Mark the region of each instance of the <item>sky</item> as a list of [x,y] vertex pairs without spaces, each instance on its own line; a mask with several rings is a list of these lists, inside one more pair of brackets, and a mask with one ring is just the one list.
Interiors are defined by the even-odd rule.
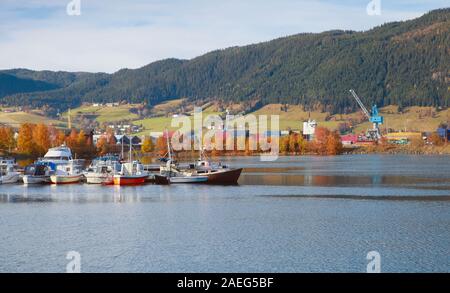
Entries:
[[[191,59],[213,50],[262,42],[281,37],[306,32],[319,32],[335,29],[355,30],[362,31],[387,22],[416,18],[433,9],[449,7],[449,0],[264,0],[77,0],[0,0],[0,69],[19,68],[27,68],[37,70],[51,70],[105,72],[111,73],[123,68],[139,68],[151,62],[167,58]],[[80,15],[72,15],[77,9],[67,12],[67,5],[79,1]],[[380,3],[381,10],[372,9],[367,13],[367,5],[372,1]]]

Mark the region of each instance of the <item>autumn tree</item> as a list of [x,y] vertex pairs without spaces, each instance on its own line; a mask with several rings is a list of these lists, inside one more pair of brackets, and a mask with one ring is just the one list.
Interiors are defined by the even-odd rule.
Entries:
[[289,143],[290,139],[289,136],[285,136],[281,137],[279,142],[280,146],[280,152],[285,154],[289,152]]
[[19,133],[17,141],[17,147],[19,152],[26,155],[34,155],[36,152],[36,145],[33,139],[33,133],[35,126],[34,124],[26,123],[25,123],[21,125],[19,129]]
[[156,142],[156,149],[158,153],[160,156],[164,156],[167,152],[167,149],[166,140],[165,136],[159,136]]
[[16,144],[14,130],[10,127],[0,127],[0,150],[6,152],[10,152],[15,148]]
[[342,153],[343,148],[340,136],[338,131],[330,131],[329,129],[322,127],[317,127],[314,136],[313,149],[317,154],[322,155],[337,155]]
[[432,133],[428,139],[432,144],[432,145],[436,146],[440,146],[444,144],[444,140],[443,139],[438,133],[434,132],[435,133]]
[[327,146],[326,144],[327,151],[327,155],[337,155],[341,154],[343,146],[342,145],[341,139],[339,133],[336,131],[332,131],[334,132],[330,132],[327,137]]
[[142,144],[142,152],[147,153],[151,153],[153,151],[154,147],[153,142],[151,137],[146,136]]
[[52,141],[52,145],[54,146],[58,146],[63,145],[66,139],[66,135],[64,131],[60,130],[56,133],[53,143]]
[[37,155],[42,156],[46,153],[51,146],[50,137],[50,133],[48,128],[47,125],[41,123],[41,124],[36,125],[34,128],[33,134],[33,138],[35,145],[35,151]]
[[108,152],[109,154],[109,145],[107,141],[107,137],[105,136],[103,136],[98,139],[96,147],[99,155],[106,155]]
[[317,127],[314,134],[314,145],[313,143],[314,150],[317,154],[322,155],[326,155],[328,152],[327,144],[328,142],[328,138],[330,134],[330,132],[327,128],[323,127]]

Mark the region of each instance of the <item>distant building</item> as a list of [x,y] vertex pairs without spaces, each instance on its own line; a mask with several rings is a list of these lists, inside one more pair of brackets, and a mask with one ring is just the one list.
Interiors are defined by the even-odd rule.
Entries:
[[348,135],[343,135],[341,136],[341,140],[343,145],[354,145],[358,143],[358,135],[352,134],[346,134]]
[[303,137],[308,140],[310,141],[313,140],[315,132],[317,126],[317,122],[314,120],[309,119],[308,121],[303,122]]

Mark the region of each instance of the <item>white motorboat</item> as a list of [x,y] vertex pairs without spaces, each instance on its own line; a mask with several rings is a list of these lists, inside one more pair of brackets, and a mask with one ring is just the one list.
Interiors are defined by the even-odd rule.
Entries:
[[20,179],[20,172],[17,172],[15,168],[16,164],[14,160],[12,159],[8,159],[0,158],[0,184],[8,184],[17,183]]
[[70,162],[64,165],[59,165],[56,170],[55,173],[50,176],[50,180],[52,184],[69,184],[78,183],[80,182],[83,175],[82,172],[82,165],[79,165],[72,161],[70,161]]
[[56,165],[56,169],[52,175],[51,173],[50,179],[51,183],[56,184],[66,184],[77,183],[81,181],[82,175],[83,160],[74,160],[72,156],[71,150],[67,146],[63,145],[62,146],[54,148],[49,149],[45,156],[39,161],[44,162],[50,162]]
[[106,156],[100,157],[94,160],[84,173],[84,175],[88,184],[113,184],[114,180],[114,175],[121,171],[121,165],[117,156],[108,155],[110,156]]
[[37,163],[26,166],[24,172],[23,180],[24,184],[43,184],[50,183],[50,176],[54,173],[56,169],[56,165],[52,163],[37,162]]

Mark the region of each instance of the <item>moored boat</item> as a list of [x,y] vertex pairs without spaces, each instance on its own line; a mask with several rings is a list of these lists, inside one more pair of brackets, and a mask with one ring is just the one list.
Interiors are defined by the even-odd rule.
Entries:
[[51,184],[69,184],[78,183],[81,181],[82,175],[83,160],[74,160],[72,157],[71,149],[64,145],[61,146],[54,148],[49,149],[45,156],[39,161],[47,163],[53,163],[56,167],[55,171],[51,174],[50,179]]
[[144,183],[148,177],[148,172],[144,171],[142,165],[137,161],[132,161],[134,162],[123,163],[121,167],[121,171],[113,176],[114,185],[139,185]]
[[225,165],[220,162],[215,164],[210,161],[206,156],[203,151],[200,151],[200,156],[196,163],[189,165],[189,169],[184,171],[191,173],[194,175],[208,176],[207,184],[228,185],[236,185],[243,169],[241,168],[231,168]]
[[50,183],[50,177],[56,169],[56,165],[50,162],[37,162],[34,164],[32,164],[25,167],[23,179],[24,184],[28,185],[31,184],[43,184]]
[[12,159],[8,159],[0,158],[0,184],[8,184],[17,183],[20,179],[20,172],[16,171],[15,169],[16,165],[14,160]]
[[130,139],[129,161],[121,164],[120,172],[114,175],[113,179],[114,185],[122,185],[120,186],[129,185],[139,185],[144,184],[149,176],[149,172],[145,171],[143,165],[138,161],[132,161],[132,143]]
[[87,184],[107,184],[105,185],[113,184],[114,180],[114,174],[119,173],[121,165],[117,156],[108,155],[95,159],[92,163],[87,169],[84,173],[84,178],[85,176]]

